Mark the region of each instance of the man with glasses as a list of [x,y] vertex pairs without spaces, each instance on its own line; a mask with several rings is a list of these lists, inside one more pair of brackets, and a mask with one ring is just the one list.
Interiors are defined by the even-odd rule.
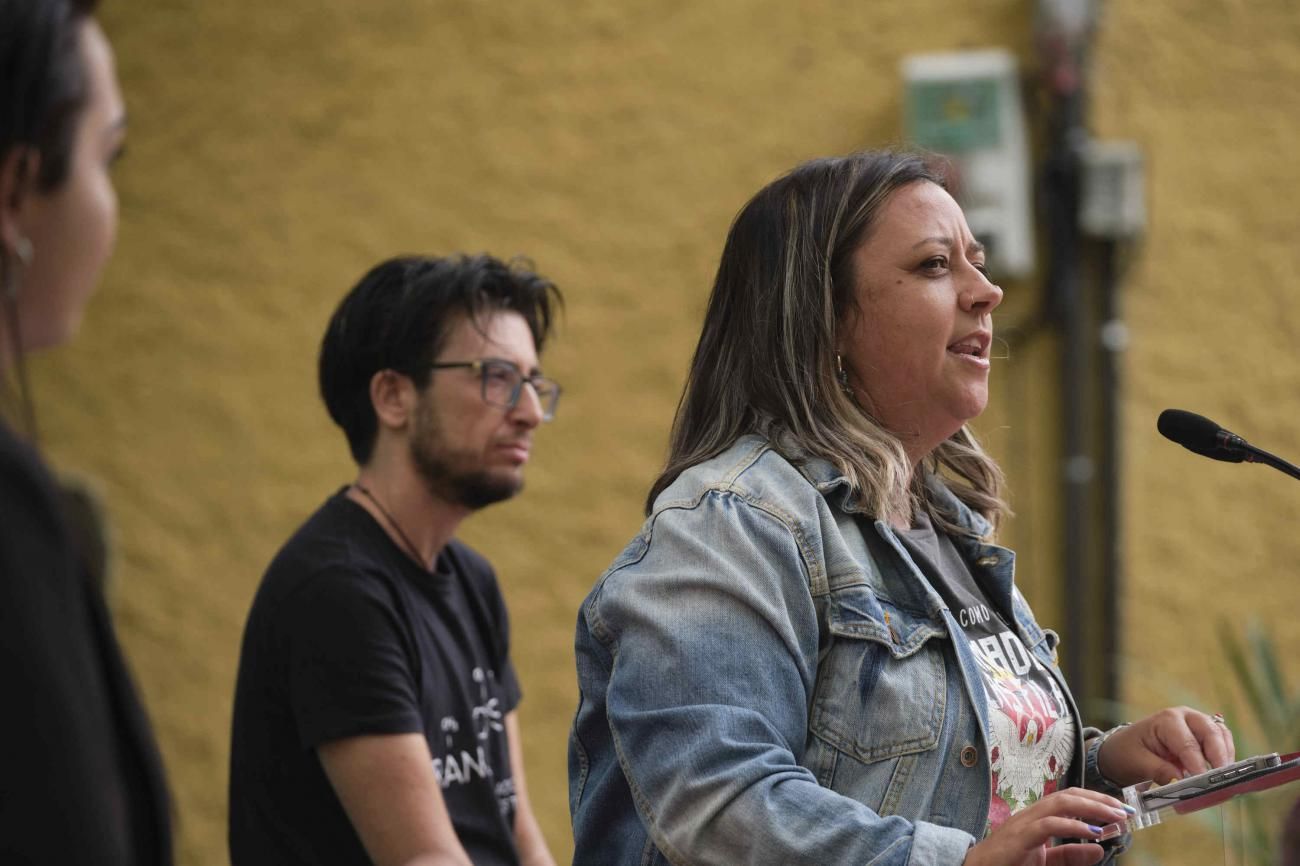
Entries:
[[439,259],[410,257],[386,261],[369,272],[341,303],[328,326],[319,357],[320,389],[330,415],[343,430],[358,468],[356,480],[333,495],[294,535],[271,563],[255,598],[244,635],[234,707],[228,835],[233,864],[497,864],[554,866],[528,802],[515,709],[521,694],[510,658],[505,605],[488,562],[452,536],[469,513],[519,493],[535,430],[555,414],[561,387],[541,374],[538,359],[561,298],[554,285],[525,267],[482,256]]

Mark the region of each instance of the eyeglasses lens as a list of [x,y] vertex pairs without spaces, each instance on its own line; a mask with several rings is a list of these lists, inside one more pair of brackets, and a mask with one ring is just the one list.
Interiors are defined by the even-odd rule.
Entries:
[[[508,410],[516,406],[520,398],[525,377],[512,365],[503,363],[485,362],[482,367],[482,395],[485,402],[491,405]],[[552,380],[541,377],[527,379],[533,386],[543,413],[543,418],[549,421],[554,417],[560,392],[560,386]]]

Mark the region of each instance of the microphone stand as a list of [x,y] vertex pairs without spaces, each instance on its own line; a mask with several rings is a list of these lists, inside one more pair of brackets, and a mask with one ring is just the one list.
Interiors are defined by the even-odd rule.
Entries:
[[1296,479],[1300,479],[1300,468],[1270,453],[1248,443],[1243,442],[1244,452],[1243,458],[1244,462],[1266,464]]

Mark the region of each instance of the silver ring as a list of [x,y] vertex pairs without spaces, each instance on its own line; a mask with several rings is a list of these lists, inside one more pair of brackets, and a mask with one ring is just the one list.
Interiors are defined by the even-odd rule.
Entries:
[[1217,725],[1226,727],[1226,723],[1225,718],[1222,713],[1217,713],[1217,712],[1212,715],[1212,721]]

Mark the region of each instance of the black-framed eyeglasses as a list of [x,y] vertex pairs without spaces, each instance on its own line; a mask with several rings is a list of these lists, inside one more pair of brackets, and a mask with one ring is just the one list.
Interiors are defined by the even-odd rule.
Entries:
[[542,419],[547,422],[554,418],[562,388],[556,381],[536,374],[526,376],[515,363],[502,359],[488,358],[474,361],[433,363],[429,367],[434,370],[455,369],[468,369],[479,374],[481,383],[481,395],[486,404],[506,410],[512,410],[517,406],[525,382],[533,386],[542,410]]

